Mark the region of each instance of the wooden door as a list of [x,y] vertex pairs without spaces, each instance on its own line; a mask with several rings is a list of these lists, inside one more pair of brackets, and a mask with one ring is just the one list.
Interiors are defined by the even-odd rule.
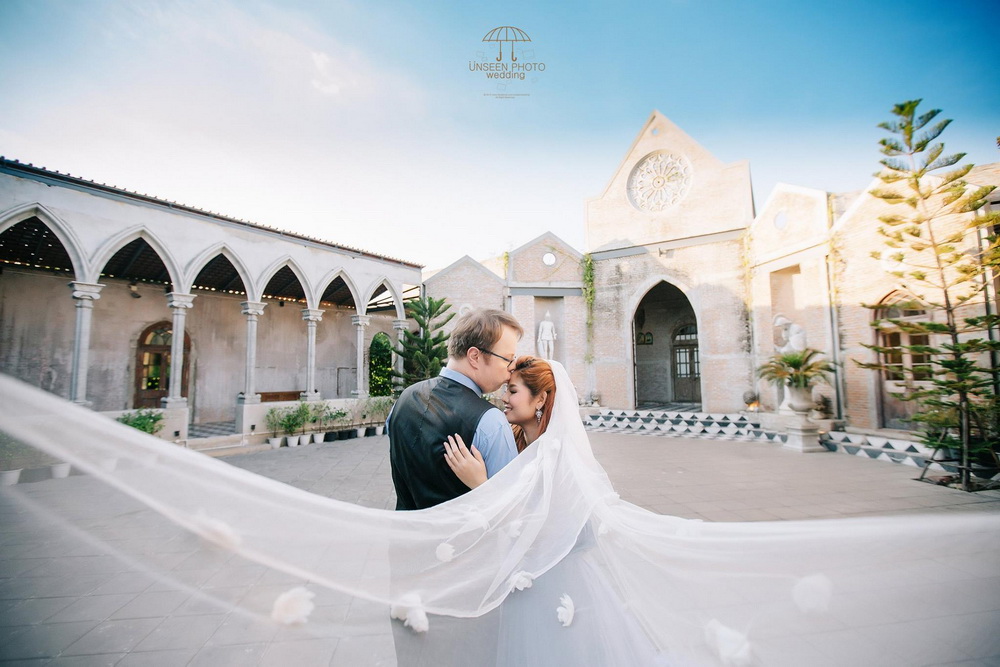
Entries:
[[[169,394],[172,334],[172,324],[168,322],[159,322],[145,329],[138,340],[135,370],[135,387],[133,408],[161,408],[161,400]],[[188,396],[188,376],[190,341],[189,337],[185,336],[184,366],[182,376],[182,396]]]

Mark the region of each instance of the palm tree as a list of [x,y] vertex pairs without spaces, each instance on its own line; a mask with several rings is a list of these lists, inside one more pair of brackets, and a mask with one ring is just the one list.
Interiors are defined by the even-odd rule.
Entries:
[[832,364],[817,357],[822,354],[819,350],[808,348],[801,351],[778,354],[757,369],[758,376],[776,385],[800,388],[808,388],[818,381],[828,381],[828,374],[835,370]]

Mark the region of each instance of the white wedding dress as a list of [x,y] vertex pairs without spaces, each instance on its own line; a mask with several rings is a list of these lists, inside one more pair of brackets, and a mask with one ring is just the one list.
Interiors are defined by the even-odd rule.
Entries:
[[[997,619],[982,606],[936,605],[922,597],[921,583],[942,570],[957,585],[976,585],[981,599],[1000,600],[1000,517],[990,513],[788,522],[706,523],[655,514],[620,500],[592,452],[578,414],[576,393],[563,367],[555,363],[556,403],[548,431],[487,483],[453,501],[415,513],[375,510],[319,497],[142,434],[7,377],[0,377],[0,430],[67,461],[202,537],[207,558],[243,558],[309,583],[268,599],[257,596],[217,601],[250,616],[309,624],[331,623],[348,639],[379,624],[387,632],[391,612],[399,665],[782,665],[849,664],[901,664],[877,636],[906,637],[908,656],[953,640],[931,630],[942,618],[963,614],[963,633],[954,639],[958,658],[964,646],[993,636]],[[376,614],[328,618],[312,611],[309,595],[316,591],[375,604]],[[834,644],[837,660],[823,659]]]

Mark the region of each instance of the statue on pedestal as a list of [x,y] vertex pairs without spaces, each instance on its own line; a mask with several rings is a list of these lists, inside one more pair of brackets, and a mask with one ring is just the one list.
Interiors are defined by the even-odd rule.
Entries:
[[[779,314],[775,317],[773,325],[779,330],[775,347],[776,354],[784,354],[802,352],[808,348],[806,331],[802,326]],[[789,392],[783,387],[777,386],[779,406],[777,412],[789,414],[794,414],[789,405]]]
[[536,349],[537,355],[543,359],[554,359],[554,343],[557,338],[555,326],[551,319],[550,311],[546,311],[545,316],[539,325],[536,343]]

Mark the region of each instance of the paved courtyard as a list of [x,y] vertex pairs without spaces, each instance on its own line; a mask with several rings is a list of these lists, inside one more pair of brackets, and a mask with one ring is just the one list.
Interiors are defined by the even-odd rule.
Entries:
[[[394,665],[392,642],[383,608],[319,592],[315,620],[346,621],[365,630],[348,637],[324,632],[322,622],[289,629],[218,607],[213,600],[245,601],[287,589],[295,578],[228,556],[209,563],[192,561],[193,538],[87,475],[5,487],[0,495],[0,662],[13,665]],[[837,453],[799,454],[769,444],[592,433],[595,451],[623,498],[656,512],[712,521],[751,521],[935,512],[1000,512],[1000,492],[967,493],[913,481],[916,469]],[[321,495],[378,508],[394,507],[385,437],[360,439],[228,457],[227,462]],[[924,660],[926,664],[1000,665],[1000,638],[968,648],[968,655]],[[140,560],[150,560],[177,577],[166,581],[143,571]],[[928,595],[955,595],[945,584],[927,583]],[[91,502],[68,504],[66,490],[73,489]],[[984,612],[1000,617],[995,603]]]

